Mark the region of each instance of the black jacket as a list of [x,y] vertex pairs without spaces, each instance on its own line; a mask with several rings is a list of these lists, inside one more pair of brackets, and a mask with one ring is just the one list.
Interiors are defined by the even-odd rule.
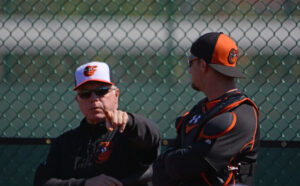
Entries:
[[224,95],[216,100],[210,101],[206,99],[201,100],[193,109],[184,116],[179,118],[176,123],[177,133],[177,141],[173,148],[169,148],[165,153],[160,156],[153,166],[153,185],[158,186],[172,186],[179,185],[183,186],[202,185],[229,185],[235,183],[250,185],[254,185],[254,171],[259,148],[259,133],[258,110],[254,103],[246,96],[238,92],[232,92]]
[[158,157],[160,146],[160,134],[158,129],[154,123],[147,119],[137,115],[128,113],[129,117],[129,121],[123,133],[116,132],[112,133],[107,131],[104,123],[93,125],[88,124],[85,119],[81,122],[80,126],[61,135],[52,144],[46,161],[40,165],[37,169],[34,181],[35,186],[45,185],[50,186],[61,186],[65,185],[71,186],[84,185],[86,179],[92,177],[99,175],[103,173],[109,176],[114,177],[121,181],[125,185],[141,185],[150,180],[153,173],[142,176],[149,167],[151,168],[152,162]]

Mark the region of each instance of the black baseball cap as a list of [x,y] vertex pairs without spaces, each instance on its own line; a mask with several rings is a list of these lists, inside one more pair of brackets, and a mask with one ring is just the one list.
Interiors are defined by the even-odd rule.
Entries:
[[193,56],[204,59],[211,68],[224,75],[231,77],[240,78],[244,78],[246,77],[237,67],[238,49],[234,41],[228,36],[221,32],[211,32],[203,35],[198,38],[192,45],[190,51]]

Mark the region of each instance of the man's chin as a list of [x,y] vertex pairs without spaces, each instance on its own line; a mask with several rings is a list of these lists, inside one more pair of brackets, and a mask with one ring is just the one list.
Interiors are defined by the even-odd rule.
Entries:
[[105,116],[103,115],[99,115],[101,116],[94,116],[89,118],[88,120],[90,124],[95,124],[103,122],[105,122]]

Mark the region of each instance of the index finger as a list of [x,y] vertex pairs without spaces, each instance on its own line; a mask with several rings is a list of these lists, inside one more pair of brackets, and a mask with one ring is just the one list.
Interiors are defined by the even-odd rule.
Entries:
[[106,120],[111,121],[111,115],[110,111],[109,111],[105,109],[103,111],[105,115]]
[[104,108],[103,111],[105,115],[106,125],[107,130],[111,131],[109,132],[113,131],[114,128],[113,127],[111,123],[112,114],[111,111],[108,110]]

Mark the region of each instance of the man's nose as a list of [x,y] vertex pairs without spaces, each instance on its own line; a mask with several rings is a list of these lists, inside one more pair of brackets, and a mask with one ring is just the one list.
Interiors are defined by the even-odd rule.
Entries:
[[92,91],[90,99],[91,97],[91,99],[95,99],[99,98],[99,95],[98,97],[94,91]]

